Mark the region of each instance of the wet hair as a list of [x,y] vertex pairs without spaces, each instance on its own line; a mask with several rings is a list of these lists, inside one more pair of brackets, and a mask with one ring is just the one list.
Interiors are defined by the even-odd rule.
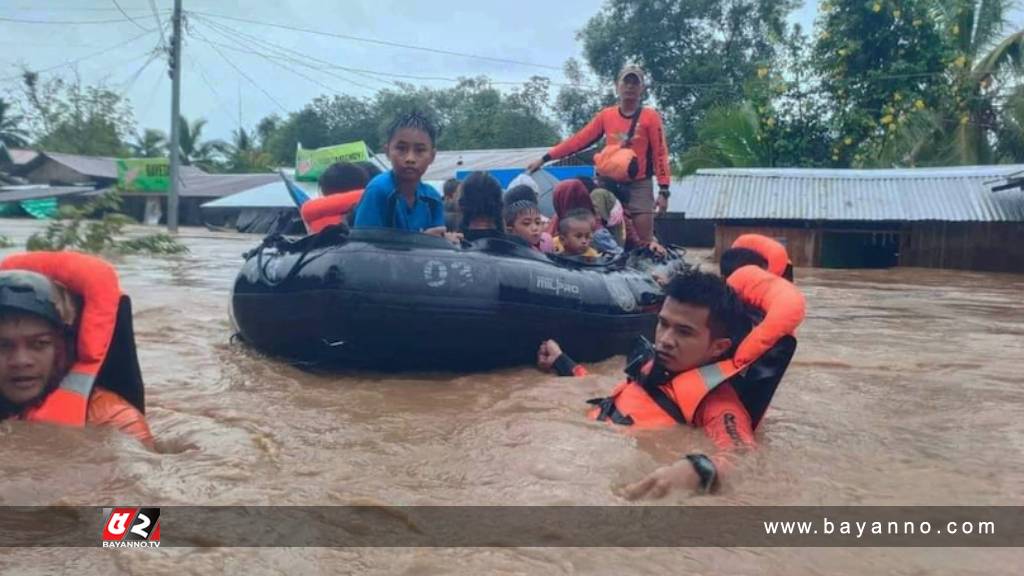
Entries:
[[493,220],[495,229],[502,230],[503,219],[502,214],[503,206],[501,185],[495,178],[486,172],[477,171],[470,174],[462,183],[462,193],[457,204],[462,214],[462,229],[468,229],[471,222],[479,218],[487,218]]
[[673,276],[664,290],[667,297],[679,302],[708,310],[708,326],[712,338],[731,338],[736,345],[750,329],[750,320],[742,303],[736,294],[720,276],[695,269],[691,269],[678,272]]
[[364,188],[370,179],[365,170],[359,165],[347,162],[335,162],[322,173],[318,181],[321,192],[325,195],[346,192]]
[[521,184],[509,189],[505,194],[503,200],[506,205],[510,205],[520,201],[528,201],[538,205],[539,200],[537,192],[527,185]]
[[524,213],[540,214],[538,205],[532,201],[523,199],[510,203],[506,203],[503,212],[503,218],[506,226],[512,226],[516,220]]
[[407,128],[422,131],[428,136],[432,146],[436,145],[437,129],[431,119],[421,112],[414,110],[395,119],[389,126],[386,134],[388,144],[392,141],[399,130]]
[[728,278],[734,272],[740,268],[749,265],[754,265],[766,270],[768,269],[768,262],[766,258],[759,253],[753,250],[745,248],[730,248],[722,253],[720,260],[720,272],[722,278]]
[[443,184],[443,198],[448,199],[454,195],[458,189],[460,183],[458,179],[454,178],[450,178],[445,180]]
[[593,222],[595,219],[595,215],[591,211],[584,208],[578,208],[569,211],[566,215],[559,220],[559,234],[563,235],[567,233],[570,225],[574,222]]
[[583,183],[586,188],[588,193],[592,192],[597,186],[593,178],[583,176],[575,178]]
[[381,168],[374,163],[370,161],[360,161],[355,164],[362,168],[366,173],[369,180],[371,180],[378,175],[382,173]]

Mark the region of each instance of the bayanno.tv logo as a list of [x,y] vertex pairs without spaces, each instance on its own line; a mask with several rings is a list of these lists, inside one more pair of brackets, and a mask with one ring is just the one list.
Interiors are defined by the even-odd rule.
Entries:
[[134,507],[117,507],[113,508],[103,508],[103,525],[102,548],[158,548],[160,544],[160,526],[159,522],[160,508]]

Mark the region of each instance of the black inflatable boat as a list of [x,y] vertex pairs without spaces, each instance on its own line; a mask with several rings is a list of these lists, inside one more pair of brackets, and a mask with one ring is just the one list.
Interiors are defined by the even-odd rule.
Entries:
[[440,238],[395,230],[357,229],[345,235],[332,230],[295,241],[271,237],[250,253],[235,282],[232,299],[233,320],[242,339],[258,349],[288,359],[384,369],[432,368],[461,370],[533,362],[541,340],[554,337],[573,358],[591,362],[627,352],[638,334],[651,335],[663,293],[648,273],[628,267],[621,261],[594,266],[547,256],[509,239],[484,239],[459,248]]

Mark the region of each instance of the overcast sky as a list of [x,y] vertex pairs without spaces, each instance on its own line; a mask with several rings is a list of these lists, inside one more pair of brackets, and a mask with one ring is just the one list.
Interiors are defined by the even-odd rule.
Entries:
[[[523,0],[497,3],[468,0],[397,1],[393,0],[183,0],[184,10],[199,13],[191,22],[184,49],[182,111],[188,118],[205,117],[209,122],[206,137],[226,138],[239,124],[251,129],[266,114],[297,110],[317,95],[329,91],[364,96],[391,85],[389,78],[338,70],[327,73],[313,70],[324,62],[346,67],[387,73],[451,78],[486,74],[496,81],[520,82],[534,75],[546,75],[556,82],[562,79],[560,68],[567,58],[582,54],[574,35],[601,6],[601,0]],[[144,66],[160,40],[149,0],[0,0],[0,95],[16,88],[20,65],[37,70],[57,67],[50,74],[71,72],[63,63],[81,59],[75,66],[85,83],[102,82],[129,95],[139,127],[169,128],[170,83],[163,60],[155,60]],[[421,51],[204,16],[202,13],[219,15],[525,63],[519,64]],[[817,0],[809,0],[792,18],[808,29],[812,26]],[[162,22],[167,25],[173,0],[154,0]],[[254,52],[295,58],[277,64]],[[422,83],[437,87],[450,86],[451,82],[436,80]],[[118,4],[134,21],[128,21],[118,10]],[[89,56],[122,43],[119,47],[99,55]],[[44,23],[13,22],[4,18]],[[299,58],[296,52],[318,60]],[[204,40],[223,45],[213,47]]]

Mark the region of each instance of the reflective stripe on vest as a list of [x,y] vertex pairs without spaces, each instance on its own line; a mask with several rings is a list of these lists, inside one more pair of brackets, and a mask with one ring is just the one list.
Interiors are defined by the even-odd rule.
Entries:
[[[687,423],[692,423],[697,410],[708,393],[741,371],[731,360],[724,360],[681,373],[659,388],[679,407]],[[613,402],[613,407],[621,415],[632,419],[632,425],[643,427],[668,427],[680,424],[666,410],[661,408],[646,390],[639,383],[628,381],[619,384],[608,398]],[[588,414],[591,419],[603,420],[600,405]]]
[[95,382],[95,376],[81,373],[71,372],[62,381],[58,388],[48,396],[41,405],[26,412],[23,416],[23,420],[52,423],[63,425],[80,427],[85,426],[88,406],[88,401]]

